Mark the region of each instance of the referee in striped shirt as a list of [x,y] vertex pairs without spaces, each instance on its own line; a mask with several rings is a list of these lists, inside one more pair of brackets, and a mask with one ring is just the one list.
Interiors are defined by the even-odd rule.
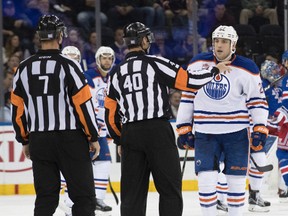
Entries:
[[169,116],[169,88],[174,88],[180,90],[195,91],[200,88],[212,79],[215,75],[219,73],[219,69],[215,68],[211,68],[201,75],[198,71],[193,74],[186,71],[178,65],[165,58],[147,55],[150,45],[153,41],[153,35],[147,27],[141,23],[138,22],[127,25],[124,29],[124,39],[129,50],[125,60],[118,65],[112,70],[106,99],[105,100],[105,119],[109,133],[118,147],[121,157],[121,216],[145,216],[146,212],[146,203],[150,172],[152,174],[156,188],[160,196],[159,208],[160,216],[182,216],[183,205],[181,189],[182,184],[180,164],[178,152],[175,142],[174,132],[168,120]]
[[60,186],[60,170],[66,180],[70,198],[74,203],[72,210],[73,216],[93,216],[96,205],[93,176],[91,161],[89,154],[89,145],[95,151],[94,160],[100,151],[98,140],[97,126],[89,88],[86,82],[79,63],[62,55],[59,49],[63,39],[66,34],[66,29],[63,22],[56,15],[45,15],[40,18],[37,31],[41,41],[41,50],[33,56],[23,61],[19,66],[15,74],[11,98],[12,106],[12,120],[17,139],[23,146],[23,151],[26,157],[32,159],[32,164],[36,197],[34,212],[34,216],[52,216],[58,206]]

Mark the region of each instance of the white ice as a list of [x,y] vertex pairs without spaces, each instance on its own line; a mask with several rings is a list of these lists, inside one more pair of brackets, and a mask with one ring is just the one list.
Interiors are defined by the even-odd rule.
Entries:
[[[0,216],[32,216],[35,196],[33,195],[16,195],[12,196],[0,196]],[[266,200],[271,202],[270,212],[266,213],[261,213],[249,212],[248,209],[247,198],[246,201],[244,215],[251,215],[256,216],[260,215],[267,216],[288,216],[288,203],[280,203],[276,192],[272,194],[264,194],[262,197]],[[183,216],[202,216],[201,211],[198,200],[198,196],[197,192],[183,192],[184,206]],[[146,216],[158,216],[158,194],[155,192],[150,192],[148,196],[147,212]],[[119,205],[117,206],[115,201],[111,193],[108,193],[105,201],[108,205],[112,206],[113,210],[110,216],[120,216],[119,209]],[[58,208],[54,215],[55,216],[65,216],[64,212]],[[101,215],[109,215],[107,214],[96,214],[96,216]],[[221,213],[218,215],[226,215]],[[248,194],[246,191],[246,197]]]

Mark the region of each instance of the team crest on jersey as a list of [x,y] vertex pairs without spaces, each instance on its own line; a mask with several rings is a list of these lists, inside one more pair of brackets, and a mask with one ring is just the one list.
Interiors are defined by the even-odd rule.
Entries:
[[216,100],[220,100],[226,97],[230,90],[230,85],[229,81],[226,76],[225,76],[222,74],[217,74],[214,79],[208,83],[203,87],[205,94],[209,97]]

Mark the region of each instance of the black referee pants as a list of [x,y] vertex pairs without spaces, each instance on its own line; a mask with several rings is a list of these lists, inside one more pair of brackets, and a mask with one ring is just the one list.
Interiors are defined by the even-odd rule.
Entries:
[[34,212],[34,216],[52,216],[58,206],[60,187],[60,171],[61,171],[67,183],[69,196],[74,203],[72,210],[73,216],[95,216],[94,212],[96,205],[92,166],[91,160],[89,154],[89,146],[85,134],[80,130],[75,130],[73,131],[39,132],[31,133],[29,137],[29,146],[32,163],[34,180],[34,185],[36,192],[36,198]]
[[163,119],[151,119],[123,125],[121,136],[122,153],[121,162],[121,216],[145,216],[150,173],[152,173],[153,179],[157,190],[160,196],[159,199],[159,210],[160,216],[181,216],[183,208],[182,192],[181,191],[182,184],[180,162],[177,148],[175,144],[175,138],[172,127],[168,121]]

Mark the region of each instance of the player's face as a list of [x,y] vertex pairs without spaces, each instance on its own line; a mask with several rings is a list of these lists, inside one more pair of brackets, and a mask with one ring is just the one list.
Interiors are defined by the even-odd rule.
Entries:
[[100,55],[100,59],[101,67],[105,70],[110,70],[112,66],[113,60],[112,56],[108,56],[102,55],[101,57]]
[[231,47],[230,49],[231,43],[232,42],[228,39],[219,38],[215,38],[214,41],[214,54],[216,55],[217,59],[222,60],[226,59],[231,53]]

